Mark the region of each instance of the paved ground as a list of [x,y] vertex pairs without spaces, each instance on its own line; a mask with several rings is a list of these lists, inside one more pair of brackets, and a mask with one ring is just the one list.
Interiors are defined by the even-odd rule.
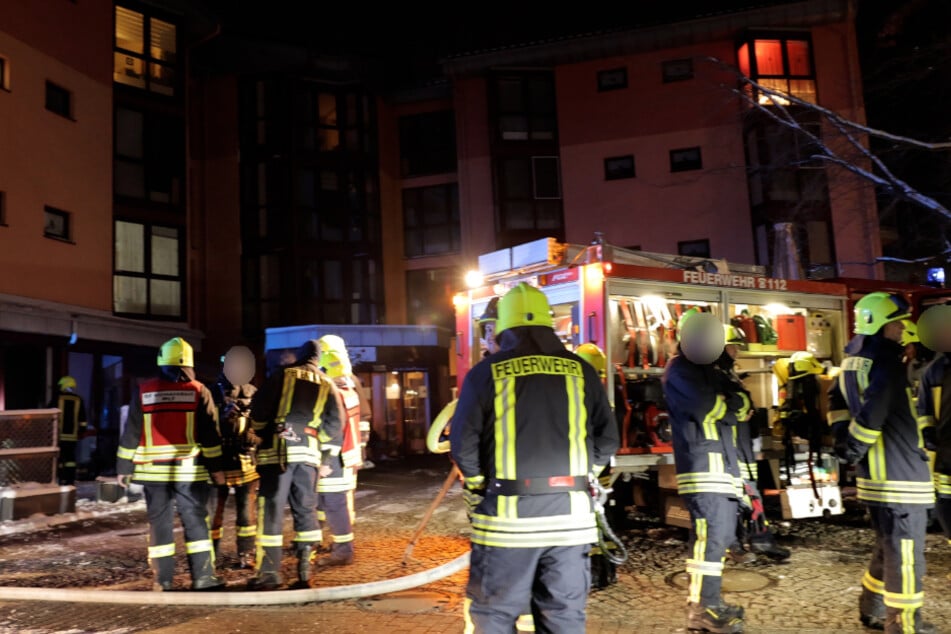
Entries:
[[[76,516],[34,519],[0,524],[0,632],[29,632],[37,634],[103,632],[112,634],[201,632],[205,634],[305,632],[331,627],[335,633],[359,632],[416,633],[461,632],[461,602],[466,571],[413,590],[367,599],[284,606],[220,608],[56,603],[3,600],[3,586],[78,587],[105,593],[115,589],[141,590],[146,601],[151,583],[145,557],[146,533],[143,502],[111,504],[86,502]],[[831,521],[801,521],[779,529],[782,541],[794,551],[789,564],[777,565],[764,562],[728,568],[725,584],[759,586],[758,590],[728,593],[727,599],[747,607],[747,632],[765,634],[839,632],[846,634],[866,632],[857,621],[855,606],[872,537],[859,512]],[[448,470],[445,461],[430,458],[417,464],[391,463],[363,473],[358,501],[357,563],[317,577],[319,586],[361,583],[418,572],[453,559],[467,550],[467,526],[458,488],[452,490],[414,550],[411,563],[402,565],[403,553],[419,517],[435,495]],[[685,533],[644,518],[634,518],[622,533],[632,557],[620,570],[618,584],[591,594],[588,632],[682,632],[684,592],[681,588]],[[936,533],[928,539],[929,576],[925,580],[927,617],[936,623],[951,627],[951,550]],[[222,572],[233,591],[240,591],[250,572],[236,569],[231,547],[226,546]],[[188,576],[182,559],[176,584],[186,588]],[[293,580],[293,558],[285,559],[287,576]]]

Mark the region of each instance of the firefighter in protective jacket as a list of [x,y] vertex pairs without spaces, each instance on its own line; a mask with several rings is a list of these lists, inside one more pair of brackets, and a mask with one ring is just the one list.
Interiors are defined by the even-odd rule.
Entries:
[[150,532],[148,555],[155,577],[154,590],[171,590],[175,568],[174,513],[176,506],[184,529],[186,551],[194,590],[208,590],[223,587],[224,582],[214,575],[214,554],[207,521],[207,504],[210,491],[209,477],[217,484],[223,484],[224,476],[221,470],[221,441],[217,426],[217,413],[210,391],[195,379],[193,348],[181,338],[173,338],[161,346],[158,362],[160,376],[142,383],[138,398],[133,399],[127,423],[118,447],[116,468],[120,485],[125,487],[130,481],[144,485]]
[[922,621],[920,612],[924,599],[921,582],[925,570],[924,549],[928,508],[933,507],[935,495],[926,455],[912,406],[911,392],[902,358],[902,320],[909,317],[909,306],[900,296],[875,291],[861,299],[855,305],[855,336],[848,345],[838,380],[830,389],[829,423],[836,438],[836,453],[842,460],[857,464],[857,497],[868,506],[876,539],[871,562],[862,580],[863,590],[860,599],[860,618],[866,626],[883,629],[889,634],[916,634],[936,631],[931,625]]
[[951,542],[951,357],[947,352],[938,356],[926,369],[922,377],[919,391],[918,404],[919,422],[927,449],[935,452],[934,473],[934,480],[937,492],[936,513],[946,538]]
[[319,368],[319,350],[317,341],[308,341],[297,350],[297,363],[277,371],[253,398],[251,414],[253,428],[262,441],[259,447],[257,468],[261,477],[258,500],[258,526],[256,576],[249,581],[249,589],[272,590],[283,584],[280,573],[283,545],[283,529],[284,507],[290,500],[295,532],[294,542],[298,560],[298,587],[309,587],[314,545],[322,540],[316,517],[316,490],[318,474],[327,476],[341,449],[342,418],[337,391],[333,383]]
[[[235,346],[223,357],[224,367],[211,391],[218,411],[219,429],[222,437],[224,484],[214,488],[214,513],[211,526],[211,533],[216,555],[216,560],[220,561],[220,542],[223,531],[223,521],[226,504],[232,488],[235,494],[236,526],[236,547],[240,567],[253,569],[256,534],[256,501],[259,479],[255,466],[255,452],[259,440],[251,428],[250,405],[257,388],[249,382],[253,376],[254,354],[245,346]],[[238,385],[233,384],[229,377],[228,364],[236,365],[250,365],[251,370],[238,380],[243,381]]]
[[743,631],[743,608],[722,602],[721,591],[724,556],[735,535],[739,502],[744,496],[743,480],[740,475],[733,429],[739,412],[750,409],[750,401],[743,391],[725,387],[723,376],[714,363],[724,351],[724,334],[722,325],[714,315],[691,308],[678,322],[679,351],[666,367],[663,382],[672,428],[678,490],[691,516],[689,551],[686,568],[689,578],[686,628],[701,631],[730,633]]
[[77,385],[75,378],[71,376],[64,376],[58,382],[58,393],[49,406],[60,410],[58,437],[59,453],[57,467],[57,477],[60,485],[72,485],[75,481],[77,466],[77,448],[78,442],[87,428],[87,421],[85,407],[82,397],[76,393]]
[[329,555],[319,558],[317,562],[318,567],[347,565],[353,562],[354,553],[353,514],[357,472],[362,463],[361,435],[360,428],[364,412],[361,406],[364,401],[352,377],[352,369],[345,351],[341,354],[338,350],[328,348],[320,354],[320,366],[336,386],[340,397],[340,407],[343,419],[341,452],[334,457],[330,466],[332,471],[318,480],[318,519],[330,527],[332,545]]
[[451,455],[464,476],[464,496],[472,509],[472,551],[465,609],[467,631],[510,632],[527,604],[531,603],[535,626],[545,632],[584,632],[586,599],[590,583],[588,552],[598,536],[588,480],[607,465],[618,446],[617,430],[604,389],[594,368],[566,349],[553,331],[550,308],[543,292],[521,282],[499,300],[496,332],[502,350],[482,360],[467,374],[450,427]]

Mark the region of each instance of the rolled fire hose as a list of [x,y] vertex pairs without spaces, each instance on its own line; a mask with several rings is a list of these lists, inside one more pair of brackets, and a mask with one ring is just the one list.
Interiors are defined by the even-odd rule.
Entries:
[[407,590],[445,578],[468,567],[470,554],[466,552],[450,562],[421,572],[390,579],[359,584],[295,590],[223,592],[171,592],[121,591],[27,587],[4,587],[2,591],[4,601],[14,600],[143,605],[202,605],[225,606],[258,605],[278,605],[361,598]]
[[450,443],[448,438],[443,438],[443,431],[448,425],[455,411],[459,399],[454,399],[444,407],[433,421],[427,434],[426,444],[429,451],[437,454],[448,453],[450,450]]

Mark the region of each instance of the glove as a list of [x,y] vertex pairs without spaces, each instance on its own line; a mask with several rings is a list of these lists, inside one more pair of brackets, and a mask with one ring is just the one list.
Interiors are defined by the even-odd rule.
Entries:
[[318,473],[319,477],[326,477],[330,475],[333,471],[332,467],[328,465],[322,464],[318,469]]
[[937,427],[933,425],[928,426],[923,428],[921,433],[923,438],[925,449],[929,451],[936,451],[938,447],[937,431]]
[[748,513],[753,511],[753,503],[751,498],[748,494],[744,494],[738,498],[739,506],[740,510]]
[[475,510],[484,499],[485,495],[485,489],[479,489],[478,490],[466,488],[463,491],[463,500],[467,508],[467,514],[470,518],[475,511]]
[[123,488],[127,488],[131,482],[131,474],[118,474],[116,477],[116,482],[119,487]]
[[863,454],[859,449],[855,447],[854,443],[850,440],[840,441],[836,442],[834,449],[835,454],[839,461],[845,464],[856,464],[861,458]]

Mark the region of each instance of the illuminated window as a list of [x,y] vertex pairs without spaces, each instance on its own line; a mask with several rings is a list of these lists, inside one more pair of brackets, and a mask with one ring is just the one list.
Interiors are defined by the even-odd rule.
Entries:
[[71,241],[72,237],[71,213],[47,206],[44,209],[44,236],[50,238],[66,241]]
[[162,95],[173,96],[176,88],[178,59],[177,52],[177,27],[173,23],[120,6],[115,7],[114,82],[151,91]]
[[[789,94],[808,103],[816,103],[816,86],[814,69],[812,64],[809,39],[772,38],[752,38],[742,43],[737,52],[737,60],[739,71],[768,89]],[[759,104],[771,106],[774,102],[770,96],[759,91],[754,91],[753,95]],[[789,105],[789,100],[775,98],[780,105]]]
[[114,312],[118,314],[135,314],[167,319],[180,319],[183,315],[183,290],[181,230],[177,228],[117,220],[115,226],[113,293]]

